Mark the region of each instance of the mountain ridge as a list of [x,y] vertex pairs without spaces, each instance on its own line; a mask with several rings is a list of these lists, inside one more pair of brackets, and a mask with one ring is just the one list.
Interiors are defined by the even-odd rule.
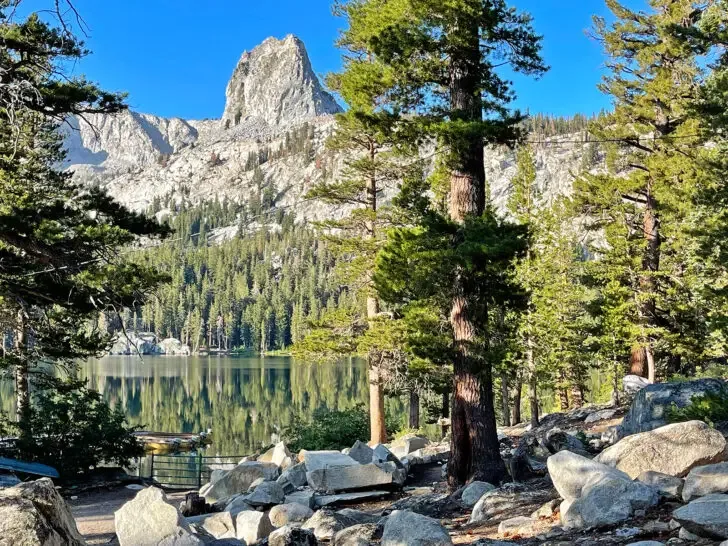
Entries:
[[[325,141],[335,128],[334,115],[342,110],[321,84],[313,70],[303,42],[291,34],[282,39],[270,38],[241,57],[226,88],[226,106],[219,120],[186,120],[128,111],[113,115],[95,115],[69,119],[64,134],[68,156],[65,166],[74,172],[78,181],[106,188],[113,197],[134,210],[145,211],[156,201],[163,200],[169,203],[168,215],[182,205],[190,206],[215,199],[247,204],[264,190],[275,196],[274,207],[292,209],[298,222],[340,217],[347,209],[304,199],[306,193],[320,181],[335,178],[343,165],[343,158],[326,150]],[[558,136],[535,150],[538,181],[546,199],[570,191],[573,171],[579,168],[584,149],[560,146]],[[503,207],[510,191],[510,180],[516,170],[513,150],[486,148],[486,175],[496,206]]]

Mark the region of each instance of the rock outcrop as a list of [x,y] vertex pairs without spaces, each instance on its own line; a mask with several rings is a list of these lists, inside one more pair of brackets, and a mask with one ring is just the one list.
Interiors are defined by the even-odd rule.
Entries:
[[688,531],[701,537],[723,539],[728,539],[728,495],[720,494],[712,494],[695,500],[685,506],[678,509],[673,513],[673,517]]
[[627,436],[598,455],[595,460],[624,472],[632,478],[636,478],[645,471],[654,471],[678,477],[684,477],[694,467],[724,461],[726,454],[726,440],[721,434],[700,420],[668,425],[646,432]]
[[55,489],[52,481],[46,478],[32,482],[23,483],[0,491],[0,544],[12,545],[65,546],[81,546],[85,543],[77,528],[69,507]]
[[[225,107],[221,119],[200,121],[165,118],[130,111],[115,115],[95,115],[69,119],[70,128],[65,131],[65,143],[69,153],[66,164],[80,182],[103,187],[117,200],[135,210],[144,211],[157,202],[166,205],[158,213],[159,218],[169,217],[183,201],[187,207],[217,198],[237,203],[245,202],[257,191],[253,176],[256,168],[276,195],[276,207],[290,210],[299,222],[340,217],[347,210],[343,207],[307,200],[303,197],[314,185],[339,173],[344,159],[325,152],[325,142],[336,125],[332,115],[340,111],[338,104],[323,88],[312,68],[303,43],[292,35],[281,40],[270,38],[241,58],[227,86]],[[571,192],[574,172],[579,171],[586,146],[559,146],[559,140],[574,141],[574,134],[551,139],[553,146],[540,146],[535,149],[539,193],[546,199]],[[485,156],[485,170],[494,202],[503,209],[511,190],[510,182],[516,170],[515,152],[504,148],[487,148]],[[212,244],[236,236],[237,225],[215,229],[209,236]],[[381,195],[383,203],[393,196],[390,191]]]
[[258,479],[269,480],[275,480],[279,474],[279,467],[273,463],[262,463],[250,461],[241,463],[227,473],[213,484],[205,493],[205,498],[208,503],[213,502],[247,492],[251,485]]
[[683,501],[688,502],[694,498],[715,493],[728,493],[728,462],[725,462],[716,464],[703,466],[692,469],[685,479],[685,484],[682,493]]
[[114,513],[115,527],[120,546],[200,546],[204,543],[198,536],[194,534],[190,526],[177,508],[168,502],[164,493],[161,489],[150,487],[139,492],[132,501],[128,502]]
[[423,515],[405,511],[394,511],[388,517],[385,524],[381,541],[381,546],[442,546],[451,545],[452,541],[448,533],[437,520]]
[[712,393],[725,392],[728,397],[728,388],[725,381],[717,379],[700,379],[692,381],[669,383],[660,383],[647,386],[638,391],[618,430],[620,437],[650,431],[667,425],[667,410],[672,407],[683,408],[689,405],[694,397]]
[[227,87],[225,108],[222,119],[223,125],[229,129],[251,118],[258,118],[271,127],[291,126],[322,115],[339,113],[341,109],[332,96],[323,89],[312,67],[304,45],[297,37],[290,35],[281,40],[269,38],[251,51],[244,53],[237,66]]
[[547,463],[549,472],[555,488],[564,500],[561,506],[561,521],[563,526],[569,528],[588,528],[615,524],[630,518],[636,511],[656,505],[659,499],[657,490],[638,481],[634,481],[622,471],[567,451],[561,451],[548,459]]

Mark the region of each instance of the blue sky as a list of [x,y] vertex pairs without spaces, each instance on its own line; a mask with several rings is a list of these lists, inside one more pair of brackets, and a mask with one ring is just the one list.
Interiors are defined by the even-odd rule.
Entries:
[[[242,52],[253,47],[269,36],[281,37],[290,33],[296,34],[305,42],[315,70],[321,75],[339,67],[339,53],[332,44],[344,22],[331,15],[330,0],[208,0],[204,2],[188,0],[126,0],[121,4],[95,0],[75,0],[75,5],[84,17],[90,29],[87,45],[94,53],[78,64],[75,70],[102,84],[106,89],[129,92],[129,104],[135,111],[194,119],[219,117],[223,111],[225,86]],[[596,89],[603,62],[599,45],[585,35],[594,13],[607,14],[602,0],[511,0],[515,6],[532,14],[537,31],[544,35],[544,56],[552,70],[539,81],[518,77],[515,81],[519,108],[530,111],[564,115],[580,112],[588,114],[609,106],[609,101]]]

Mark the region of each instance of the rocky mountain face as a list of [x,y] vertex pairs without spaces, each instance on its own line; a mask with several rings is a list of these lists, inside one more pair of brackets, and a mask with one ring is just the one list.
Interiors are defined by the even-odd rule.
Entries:
[[[332,96],[325,91],[313,70],[303,43],[293,35],[280,40],[271,37],[251,51],[244,53],[227,87],[225,109],[221,119],[198,121],[160,117],[128,111],[114,116],[96,115],[70,119],[64,130],[68,153],[67,165],[82,182],[105,187],[116,199],[135,210],[147,210],[156,199],[170,203],[170,210],[184,201],[191,205],[215,199],[246,202],[261,189],[260,173],[265,187],[275,194],[275,206],[294,212],[298,221],[340,216],[345,210],[304,199],[306,192],[319,181],[335,177],[342,164],[342,159],[325,150],[325,142],[336,124],[333,115],[342,110]],[[558,138],[536,149],[538,181],[545,199],[570,191],[573,178],[571,173],[579,169],[583,147],[560,144]],[[509,194],[510,181],[516,170],[514,152],[503,149],[486,149],[486,172],[492,196],[501,207]]]

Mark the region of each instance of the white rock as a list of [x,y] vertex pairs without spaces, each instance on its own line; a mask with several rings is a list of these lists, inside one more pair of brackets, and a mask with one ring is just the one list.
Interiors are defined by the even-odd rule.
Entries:
[[348,457],[349,456],[361,464],[368,464],[373,462],[373,457],[374,451],[365,443],[357,440],[348,453]]
[[671,424],[650,431],[628,436],[599,454],[595,460],[623,471],[634,479],[645,471],[654,471],[678,477],[684,477],[692,468],[721,461],[725,458],[726,440],[721,434],[701,421],[691,421],[689,422]]
[[307,472],[307,481],[314,490],[335,492],[356,489],[371,488],[394,484],[402,484],[406,475],[402,476],[399,470],[392,462],[381,464],[338,466],[332,466]]
[[452,541],[448,533],[437,520],[426,516],[403,510],[396,510],[390,514],[385,523],[380,546],[439,546],[452,545]]
[[489,491],[496,489],[493,485],[486,482],[478,481],[474,481],[465,487],[461,496],[461,503],[467,507],[473,507],[483,495]]
[[205,494],[206,502],[211,503],[238,494],[247,492],[251,485],[257,480],[261,478],[264,480],[275,480],[279,474],[279,467],[272,463],[251,462],[243,462],[228,472],[216,482],[212,486]]
[[236,532],[233,517],[230,512],[225,511],[216,513],[203,515],[194,517],[186,518],[187,523],[203,530],[217,539],[236,538]]
[[273,530],[273,527],[266,513],[254,511],[243,511],[238,514],[236,518],[236,537],[244,542],[249,546],[251,546],[268,537]]
[[583,488],[589,480],[604,477],[619,477],[628,481],[631,480],[628,475],[620,471],[598,462],[568,451],[562,451],[548,458],[547,465],[549,474],[559,495],[566,500],[573,500],[581,497]]
[[656,489],[663,496],[671,498],[681,498],[684,484],[684,479],[674,477],[663,473],[652,471],[645,471],[638,476],[637,480]]
[[535,521],[528,517],[518,516],[503,521],[499,524],[498,531],[499,535],[504,536],[528,534],[532,531]]
[[275,506],[271,509],[268,515],[271,523],[274,527],[279,528],[294,523],[303,523],[313,515],[313,510],[299,503],[289,503]]
[[315,499],[315,494],[313,490],[309,489],[303,489],[286,495],[284,501],[286,503],[296,503],[301,504],[310,508],[314,508],[316,506]]
[[124,504],[114,515],[116,533],[121,546],[196,546],[204,544],[193,532],[177,508],[168,502],[164,493],[161,489],[150,487],[139,492],[134,499]]
[[311,530],[318,540],[331,540],[335,534],[343,529],[358,524],[357,521],[344,514],[341,514],[328,509],[322,509],[314,513],[312,517],[303,524],[302,528]]
[[253,492],[245,496],[244,500],[248,504],[255,507],[262,506],[267,506],[276,504],[280,504],[284,502],[285,494],[282,487],[279,483],[272,481],[266,481],[261,483],[255,488]]
[[685,484],[682,493],[683,501],[688,502],[694,498],[714,493],[724,493],[728,492],[728,462],[724,462],[716,464],[703,466],[692,469],[685,479]]
[[318,544],[314,534],[309,530],[298,527],[299,526],[287,525],[272,532],[268,538],[268,546],[317,546]]
[[597,475],[587,481],[579,498],[573,500],[565,509],[562,504],[561,522],[564,527],[582,529],[616,524],[626,520],[633,516],[635,510],[643,509],[656,505],[659,499],[657,492],[652,488],[644,484],[627,480],[619,476],[601,476]]
[[307,473],[329,467],[342,466],[356,466],[360,464],[351,457],[343,454],[337,451],[303,451],[303,457]]
[[258,117],[271,126],[286,126],[314,118],[323,114],[334,114],[342,111],[335,100],[322,87],[312,68],[304,46],[298,38],[290,35],[282,40],[269,38],[250,52],[244,53],[231,79],[226,92],[227,100],[222,122],[230,127],[237,125],[246,117]]
[[48,546],[82,546],[86,543],[78,531],[69,507],[55,489],[52,481],[47,478],[20,484],[0,490],[0,544],[11,546],[33,546],[37,545]]

